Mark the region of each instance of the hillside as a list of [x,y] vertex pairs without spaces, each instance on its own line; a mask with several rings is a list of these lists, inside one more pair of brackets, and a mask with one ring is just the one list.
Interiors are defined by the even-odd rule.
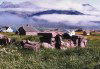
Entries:
[[[29,37],[23,36],[21,37],[12,33],[13,34],[5,33],[1,33],[4,34],[11,38],[16,39],[16,42],[3,47],[0,47],[0,60],[1,60],[0,64],[0,68],[5,69],[23,69],[21,68],[26,69],[71,69],[69,68],[74,69],[82,69],[86,68],[88,69],[92,69],[96,67],[98,67],[95,69],[99,69],[100,67],[100,46],[99,48],[100,44],[100,34],[96,33],[95,33],[91,36],[85,36],[88,38],[89,44],[88,42],[88,47],[86,48],[82,48],[68,49],[64,51],[58,50],[44,49],[43,47],[39,52],[35,52],[32,50],[22,48],[19,44],[18,44],[21,39],[27,39],[27,38],[33,41],[38,41],[38,38],[37,37],[33,37],[27,36]],[[77,33],[80,34],[82,33]]]

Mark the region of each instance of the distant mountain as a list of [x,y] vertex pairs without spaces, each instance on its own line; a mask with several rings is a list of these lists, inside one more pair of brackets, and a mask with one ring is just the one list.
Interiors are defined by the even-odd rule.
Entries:
[[28,17],[39,16],[49,14],[58,14],[71,15],[84,15],[84,14],[78,11],[74,10],[49,10],[37,12],[33,12],[19,11],[15,11],[9,10],[7,11],[0,11],[0,14],[5,13],[13,14],[16,15],[24,17]]
[[34,13],[30,16],[37,16],[49,14],[59,14],[72,15],[84,15],[84,14],[78,11],[74,10],[46,10],[48,11],[37,12],[39,13]]

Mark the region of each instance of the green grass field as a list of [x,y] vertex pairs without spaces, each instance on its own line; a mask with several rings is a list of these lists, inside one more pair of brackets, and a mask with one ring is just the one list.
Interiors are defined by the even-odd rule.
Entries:
[[35,37],[29,36],[21,36],[15,35],[13,32],[12,34],[8,33],[1,33],[4,34],[11,38],[16,40],[16,42],[8,45],[6,46],[0,47],[0,69],[92,69],[97,66],[97,68],[95,69],[100,69],[100,35],[98,34],[91,36],[86,36],[88,40],[88,47],[86,48],[80,48],[68,49],[64,51],[53,49],[55,50],[48,49],[44,49],[42,48],[39,52],[35,52],[32,50],[22,48],[19,44],[18,46],[17,43],[19,43],[20,40],[25,39],[30,39],[32,41],[39,41],[39,39],[36,35]]

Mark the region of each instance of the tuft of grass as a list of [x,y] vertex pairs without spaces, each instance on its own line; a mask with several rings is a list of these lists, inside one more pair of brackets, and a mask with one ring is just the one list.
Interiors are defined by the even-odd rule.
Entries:
[[[87,37],[89,42],[88,43],[88,47],[86,48],[78,48],[68,49],[64,51],[53,49],[48,49],[40,48],[42,49],[38,52],[36,52],[34,51],[29,49],[25,49],[19,45],[16,45],[23,39],[28,39],[32,41],[39,41],[39,37],[37,36],[22,36],[11,34],[12,33],[7,34],[3,33],[6,35],[14,40],[15,40],[15,42],[6,46],[2,47],[0,47],[0,68],[3,69],[94,69],[96,67],[99,69],[100,69],[100,47],[99,49],[100,43],[100,38],[99,38],[100,36],[85,36]],[[95,48],[96,47],[98,48]]]
[[85,68],[92,69],[97,65],[100,64],[100,48],[93,48],[95,49],[91,48],[79,48],[69,49],[64,51],[53,49],[54,50],[50,49],[43,49],[43,48],[38,52],[34,52],[34,51],[29,49],[25,49],[20,46],[16,46],[15,44],[11,44],[9,45],[4,47],[0,49],[0,68],[5,69],[81,69]]

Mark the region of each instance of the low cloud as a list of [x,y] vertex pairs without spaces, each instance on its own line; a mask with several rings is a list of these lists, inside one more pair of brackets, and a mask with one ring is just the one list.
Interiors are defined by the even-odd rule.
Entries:
[[48,15],[35,16],[33,18],[41,19],[53,22],[58,22],[67,21],[77,23],[81,21],[100,21],[100,17],[93,16],[83,15],[71,15],[57,14],[46,14]]

